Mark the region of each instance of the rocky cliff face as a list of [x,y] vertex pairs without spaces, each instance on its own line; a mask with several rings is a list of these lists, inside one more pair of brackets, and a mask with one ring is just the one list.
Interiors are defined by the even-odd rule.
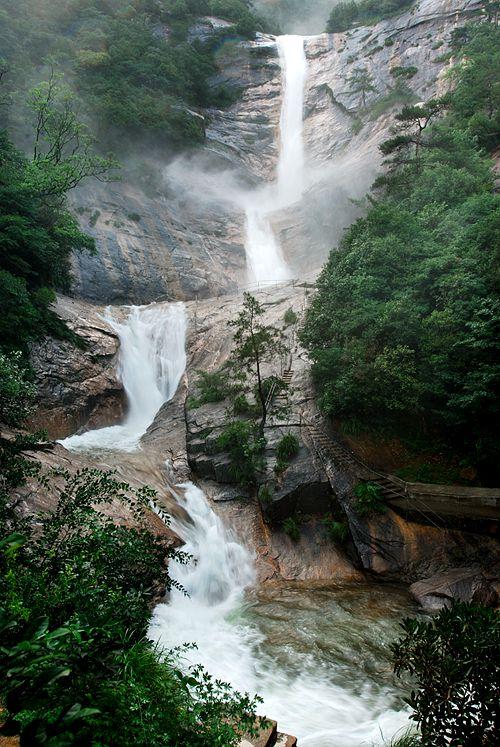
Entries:
[[[351,201],[363,199],[381,165],[380,143],[389,137],[395,114],[405,103],[425,101],[444,92],[447,86],[446,73],[450,63],[446,56],[451,31],[458,26],[478,7],[478,3],[465,0],[421,0],[398,18],[390,18],[370,27],[360,27],[344,33],[320,35],[306,38],[305,44],[309,67],[305,109],[305,136],[309,165],[308,188],[300,206],[275,217],[274,227],[279,232],[286,256],[297,278],[318,269],[341,237],[343,230],[363,211]],[[371,78],[373,90],[367,91],[364,102],[360,93],[354,92],[350,79],[355,69],[365,69]],[[390,72],[398,68],[412,69],[412,77],[396,76]]]
[[80,338],[82,347],[76,347],[72,342],[46,338],[32,347],[30,359],[35,375],[39,406],[29,425],[35,430],[40,428],[46,430],[50,438],[63,438],[77,431],[84,425],[87,429],[118,423],[124,413],[125,401],[123,387],[117,375],[119,339],[102,317],[104,310],[81,301],[59,297],[56,308],[57,313]]
[[[244,217],[240,195],[257,184],[272,179],[276,171],[281,100],[281,72],[274,38],[262,36],[254,43],[226,42],[218,53],[219,71],[212,84],[243,92],[236,103],[226,111],[203,111],[207,137],[205,147],[176,159],[166,153],[137,153],[137,162],[125,164],[123,183],[85,187],[75,196],[84,229],[96,237],[99,253],[94,257],[82,255],[75,258],[76,295],[97,303],[145,303],[163,298],[182,299],[212,296],[245,284]],[[377,145],[387,137],[395,112],[406,101],[422,101],[444,90],[449,33],[479,6],[474,0],[423,0],[402,16],[340,34],[306,37],[305,44],[309,66],[305,112],[305,135],[309,167],[307,191],[301,205],[274,215],[273,222],[295,276],[314,275],[359,209],[351,201],[363,197],[379,165]],[[348,81],[353,69],[366,68],[372,77],[374,90],[368,92],[364,106]],[[396,67],[417,68],[412,78],[398,78],[390,73]],[[211,26],[206,25],[192,34],[209,34]]]
[[96,238],[98,254],[94,256],[83,254],[74,258],[75,295],[97,303],[145,303],[162,299],[188,299],[211,296],[234,289],[245,282],[244,213],[238,196],[261,180],[270,178],[277,159],[276,131],[280,106],[280,72],[274,39],[262,36],[257,43],[226,43],[219,53],[220,72],[213,80],[214,85],[243,91],[237,103],[227,111],[210,110],[203,113],[206,129],[206,142],[204,148],[175,157],[166,153],[138,153],[137,162],[124,164],[125,171],[122,183],[86,186],[77,192],[75,206],[85,230]]
[[[406,519],[391,511],[375,522],[353,522],[353,544],[343,551],[326,538],[322,520],[325,514],[349,510],[355,476],[340,470],[332,482],[310,439],[308,422],[318,422],[307,357],[283,319],[287,308],[301,314],[307,302],[307,288],[290,285],[261,293],[269,321],[283,328],[289,338],[293,372],[286,417],[272,417],[267,430],[266,472],[261,481],[272,486],[272,499],[263,509],[275,525],[271,532],[254,497],[235,501],[242,493],[229,474],[227,457],[212,448],[226,418],[226,403],[186,409],[186,398],[195,393],[196,369],[215,370],[228,358],[232,340],[226,322],[236,315],[242,297],[227,295],[215,301],[213,295],[229,291],[244,280],[243,214],[233,195],[273,176],[277,159],[276,139],[281,101],[280,71],[273,38],[263,38],[256,44],[237,45],[223,51],[217,84],[246,88],[239,102],[226,112],[207,112],[207,143],[203,151],[170,162],[153,193],[127,183],[83,191],[77,197],[84,226],[95,233],[100,251],[96,258],[76,258],[77,293],[96,302],[145,302],[158,298],[204,298],[187,304],[190,321],[187,376],[173,401],[164,406],[143,439],[143,450],[118,467],[124,475],[161,488],[165,508],[176,512],[175,483],[190,478],[192,472],[236,531],[258,551],[261,579],[353,579],[368,571],[413,582],[427,577],[432,588],[455,587],[451,580],[433,578],[439,570],[481,566],[480,547],[488,547],[487,565],[494,564],[494,543],[463,532],[444,530]],[[309,156],[308,189],[302,204],[274,218],[291,266],[299,276],[314,274],[340,230],[352,217],[350,198],[365,191],[375,167],[376,146],[389,132],[393,109],[402,105],[390,67],[417,68],[402,94],[419,101],[443,90],[446,63],[438,59],[446,50],[450,30],[478,6],[462,0],[424,0],[403,17],[341,35],[322,35],[305,40],[310,73],[307,85],[305,134]],[[116,374],[118,341],[102,319],[100,307],[69,299],[61,301],[59,311],[88,342],[86,351],[50,339],[32,350],[41,404],[33,425],[48,428],[50,436],[63,437],[78,429],[117,422],[124,410],[123,391]],[[300,443],[299,455],[281,475],[275,475],[276,445],[286,431],[296,434]],[[376,91],[368,92],[365,108],[349,89],[349,69],[364,65],[370,70]],[[302,514],[301,540],[295,545],[280,529],[283,519]],[[116,467],[111,458],[103,466]]]

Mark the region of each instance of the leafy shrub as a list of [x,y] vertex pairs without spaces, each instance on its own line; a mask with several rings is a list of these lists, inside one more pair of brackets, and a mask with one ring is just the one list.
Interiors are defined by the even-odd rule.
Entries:
[[191,400],[193,407],[209,403],[215,403],[223,401],[234,391],[234,387],[230,380],[228,371],[222,369],[214,372],[198,371],[198,377],[196,381],[196,386],[199,391],[199,396]]
[[275,464],[274,469],[275,474],[278,475],[282,475],[283,471],[284,473],[290,465],[288,461],[284,460],[278,459]]
[[26,372],[21,363],[21,352],[13,353],[9,356],[0,352],[0,423],[15,426],[23,422],[32,412],[35,387],[26,380]]
[[301,535],[300,530],[300,526],[297,520],[293,517],[288,517],[283,523],[283,530],[288,537],[295,543],[299,541]]
[[423,744],[442,745],[486,746],[498,744],[498,697],[500,686],[500,620],[495,610],[455,601],[450,608],[444,608],[433,620],[407,619],[402,623],[403,637],[392,647],[396,675],[407,672],[415,679],[417,687],[408,700],[413,712],[412,719],[419,725]]
[[140,222],[141,220],[141,215],[135,212],[132,212],[127,214],[127,218],[131,221],[136,222]]
[[288,433],[283,436],[276,448],[276,455],[278,460],[283,461],[288,461],[297,455],[299,450],[299,440],[294,434]]
[[295,311],[291,308],[285,312],[283,319],[286,326],[291,326],[297,323],[298,319],[298,316]]
[[96,209],[97,210],[94,210],[89,219],[89,224],[91,227],[95,227],[100,216],[100,211]]
[[253,423],[246,421],[236,421],[227,425],[217,440],[217,447],[220,451],[227,452],[230,457],[230,472],[233,479],[242,486],[250,486],[255,484],[258,472],[262,471],[264,466],[263,453],[266,442],[260,431]]
[[[7,494],[1,494],[0,579],[0,697],[5,704],[3,734],[21,735],[21,744],[106,744],[111,746],[130,743],[138,746],[188,744],[200,747],[238,744],[238,732],[247,730],[255,718],[255,701],[238,695],[198,667],[182,674],[178,654],[158,651],[145,639],[153,597],[171,586],[166,563],[167,557],[186,563],[187,557],[169,549],[163,539],[153,536],[142,523],[142,514],[155,493],[145,487],[135,492],[108,473],[86,469],[73,476],[59,474],[57,486],[45,479],[44,486],[58,497],[54,511],[39,517],[39,528],[18,516]],[[137,528],[115,525],[106,513],[111,503],[124,503],[136,518]]]
[[387,509],[386,505],[379,486],[373,483],[367,482],[363,482],[358,484],[354,491],[356,498],[356,511],[361,516],[368,516],[377,513],[384,513]]
[[391,67],[390,71],[393,76],[397,78],[397,77],[406,79],[410,79],[415,76],[418,71],[418,68],[414,66],[410,66],[406,67],[402,66],[396,66],[392,68]]
[[254,405],[250,404],[244,394],[240,394],[235,397],[233,404],[233,411],[235,415],[247,415],[254,414],[258,408]]
[[323,524],[329,537],[332,542],[342,545],[346,542],[349,536],[349,529],[347,523],[344,521],[336,521],[330,514],[323,519]]
[[273,493],[271,487],[268,485],[261,485],[258,492],[258,498],[261,504],[265,507],[267,507],[272,504],[273,498]]

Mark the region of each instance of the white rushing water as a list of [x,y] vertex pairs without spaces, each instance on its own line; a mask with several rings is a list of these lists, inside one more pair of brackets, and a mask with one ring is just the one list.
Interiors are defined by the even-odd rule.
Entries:
[[[173,588],[168,602],[156,606],[149,635],[167,648],[195,642],[197,648],[186,652],[186,665],[202,663],[211,674],[232,684],[236,689],[263,696],[262,713],[278,720],[281,729],[299,736],[301,747],[355,747],[380,744],[405,724],[406,716],[393,689],[383,682],[383,669],[387,667],[384,651],[377,653],[378,639],[392,638],[392,627],[387,628],[388,610],[378,611],[373,620],[365,616],[365,607],[374,608],[373,598],[361,599],[358,589],[348,592],[358,599],[353,610],[339,602],[341,592],[306,589],[304,593],[294,588],[292,600],[271,599],[264,607],[255,600],[256,569],[253,554],[221,523],[201,490],[190,483],[179,487],[179,496],[192,522],[172,521],[172,528],[186,541],[183,549],[197,560],[187,565],[172,564],[171,575],[188,591],[188,596]],[[130,411],[122,425],[99,429],[64,440],[64,445],[75,450],[130,451],[139,448],[139,440],[164,402],[173,397],[185,368],[186,315],[182,303],[130,308],[124,322],[108,311],[107,320],[120,337],[120,374],[127,393]],[[326,624],[326,635],[315,636]]]
[[109,450],[131,451],[137,448],[141,437],[146,431],[162,404],[173,397],[184,372],[186,363],[185,347],[186,325],[185,307],[182,303],[152,305],[144,307],[130,307],[127,318],[123,321],[118,320],[111,309],[107,310],[105,319],[118,335],[120,342],[120,360],[118,372],[127,396],[128,411],[123,424],[94,430],[67,438],[60,442],[68,449],[78,451],[102,449]]
[[307,61],[305,53],[303,36],[280,36],[278,40],[278,46],[284,79],[284,92],[280,123],[280,156],[278,166],[278,196],[282,206],[287,206],[296,202],[302,197],[304,186],[304,170],[305,160],[303,130],[304,93],[307,74]]
[[301,199],[304,188],[304,151],[303,128],[304,91],[307,74],[307,64],[303,37],[288,35],[277,38],[283,83],[283,100],[280,121],[280,148],[277,181],[258,190],[247,197],[245,207],[246,218],[245,245],[250,278],[253,282],[262,283],[291,279],[292,273],[284,258],[279,241],[275,235],[271,223],[272,213],[290,206]]
[[[210,507],[202,491],[190,483],[185,488],[184,504],[193,524],[173,521],[172,527],[186,542],[183,550],[195,557],[196,563],[171,567],[171,574],[188,591],[189,597],[174,588],[168,602],[156,607],[150,628],[150,636],[167,648],[195,642],[196,649],[186,652],[186,663],[203,665],[212,675],[229,682],[238,690],[258,694],[265,700],[260,712],[278,720],[280,729],[298,736],[301,747],[355,747],[382,744],[406,724],[408,715],[402,710],[389,707],[394,700],[388,688],[371,683],[368,677],[362,682],[354,669],[346,672],[346,663],[327,662],[327,657],[294,649],[291,641],[285,645],[296,671],[286,661],[278,660],[266,647],[265,636],[249,612],[249,606],[245,599],[245,590],[255,579],[254,558],[223,525]],[[275,608],[276,624],[286,636],[288,623]],[[360,647],[359,632],[353,627],[351,646]],[[324,611],[318,610],[313,626],[321,624]]]

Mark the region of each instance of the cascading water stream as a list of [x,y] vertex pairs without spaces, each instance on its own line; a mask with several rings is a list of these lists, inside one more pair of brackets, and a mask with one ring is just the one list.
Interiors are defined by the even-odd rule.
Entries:
[[127,395],[128,411],[124,424],[89,431],[81,435],[74,435],[60,442],[69,450],[110,450],[131,451],[136,449],[142,436],[152,422],[161,405],[175,394],[186,365],[185,347],[186,321],[185,309],[182,303],[163,305],[152,305],[145,307],[130,307],[128,317],[123,321],[118,320],[111,309],[107,310],[104,319],[118,335],[120,342],[120,352],[119,375]]
[[304,172],[305,158],[303,132],[304,91],[307,74],[307,61],[302,36],[278,36],[278,47],[283,75],[285,80],[283,102],[280,121],[280,135],[281,143],[278,167],[278,200],[284,208],[298,201],[302,196],[304,188]]
[[[238,690],[259,694],[265,701],[261,713],[278,720],[280,728],[298,736],[300,747],[356,747],[380,744],[391,737],[406,724],[407,716],[390,686],[378,683],[363,670],[358,649],[360,645],[372,646],[376,654],[367,649],[363,652],[361,661],[371,661],[375,655],[384,661],[384,654],[379,652],[380,639],[390,640],[395,633],[395,624],[385,616],[372,620],[373,629],[367,634],[369,621],[363,618],[365,605],[362,600],[353,615],[348,598],[339,604],[343,592],[324,592],[325,604],[319,604],[299,591],[293,592],[292,619],[286,619],[287,609],[281,600],[272,598],[264,612],[255,599],[245,598],[245,591],[255,580],[254,560],[249,551],[236,541],[210,507],[202,491],[187,483],[182,501],[193,522],[189,524],[173,520],[172,527],[185,541],[184,550],[195,558],[195,563],[171,567],[171,574],[188,592],[189,597],[174,588],[167,603],[156,606],[150,628],[150,636],[167,649],[195,642],[196,648],[185,653],[186,665],[202,664],[212,675],[229,682]],[[308,625],[312,631],[325,625],[324,614],[332,616],[327,638],[309,639]],[[321,650],[325,644],[334,647],[332,651]],[[379,601],[382,609],[388,600],[384,598]],[[309,591],[311,595],[320,595],[320,591]],[[299,636],[291,632],[298,627]]]
[[[185,541],[184,549],[198,561],[187,565],[172,565],[171,574],[189,594],[173,589],[167,602],[156,606],[149,635],[167,648],[195,642],[197,649],[185,651],[186,665],[202,663],[211,674],[231,683],[237,690],[260,694],[264,700],[262,713],[279,720],[280,728],[300,737],[300,747],[355,747],[381,744],[383,739],[390,737],[407,721],[398,692],[383,677],[387,653],[380,643],[395,638],[395,620],[407,611],[399,607],[387,612],[393,602],[388,592],[370,590],[355,588],[322,591],[318,589],[276,587],[278,596],[255,587],[256,571],[253,554],[224,527],[201,490],[190,483],[179,487],[178,497],[192,520],[188,524],[174,519],[171,526]],[[74,450],[131,451],[139,448],[139,441],[162,404],[174,395],[185,368],[186,315],[182,304],[131,307],[124,322],[108,311],[106,319],[119,336],[121,344],[119,372],[129,399],[129,412],[122,425],[99,429],[66,439],[62,444]],[[366,608],[372,609],[371,618],[366,619]]]
[[303,124],[304,92],[307,73],[307,63],[302,36],[279,36],[277,41],[283,81],[283,100],[280,121],[280,149],[277,181],[258,190],[247,197],[245,207],[246,218],[245,241],[248,268],[252,281],[262,283],[279,280],[286,280],[292,277],[291,271],[286,262],[278,239],[275,235],[271,223],[272,212],[288,207],[301,199],[304,187],[304,157]]

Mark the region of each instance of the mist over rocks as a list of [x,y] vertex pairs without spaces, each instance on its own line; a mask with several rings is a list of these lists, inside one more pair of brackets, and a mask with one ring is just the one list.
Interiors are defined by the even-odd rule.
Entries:
[[[77,255],[74,260],[75,294],[97,303],[145,303],[159,299],[188,299],[217,295],[248,283],[245,262],[245,196],[276,179],[279,152],[279,124],[282,101],[282,74],[275,37],[260,34],[254,42],[227,42],[216,56],[219,69],[211,82],[242,94],[229,109],[200,112],[205,120],[206,142],[202,148],[164,161],[159,153],[148,163],[148,154],[139,155],[140,167],[156,171],[156,186],[144,191],[140,179],[79,189],[75,202],[84,228],[97,238],[98,256]],[[325,261],[329,250],[338,242],[345,227],[363,211],[361,201],[382,163],[377,146],[388,136],[395,112],[406,101],[420,101],[445,91],[447,63],[443,58],[451,30],[479,5],[467,0],[423,0],[401,16],[339,34],[321,34],[304,38],[307,61],[304,113],[304,135],[306,154],[303,198],[290,208],[278,209],[268,217],[293,277],[314,276]],[[353,92],[348,79],[356,67],[366,68],[373,81],[373,91],[368,91],[364,108],[359,95]],[[415,74],[401,85],[389,71],[395,67],[416,68]]]

